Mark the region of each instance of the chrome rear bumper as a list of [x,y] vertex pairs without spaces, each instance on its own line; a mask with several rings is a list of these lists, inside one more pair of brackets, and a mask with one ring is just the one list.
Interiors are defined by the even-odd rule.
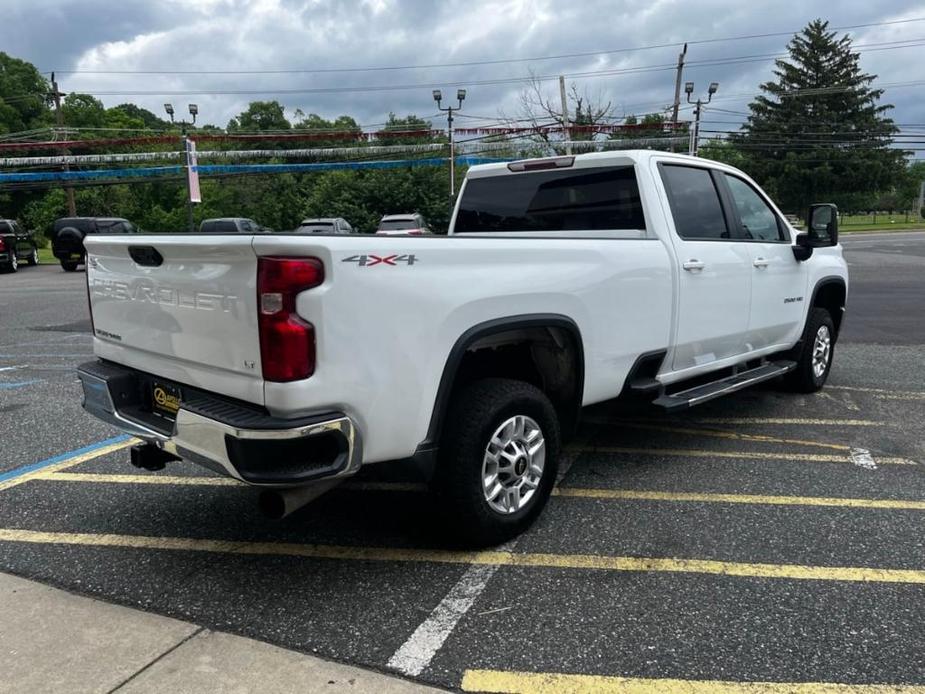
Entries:
[[132,435],[156,445],[166,451],[247,483],[271,487],[290,487],[324,479],[334,479],[349,476],[357,472],[362,462],[360,441],[356,427],[350,418],[340,413],[331,413],[295,420],[276,418],[242,404],[230,403],[218,396],[212,396],[218,414],[209,413],[209,393],[180,386],[182,391],[193,391],[189,405],[182,399],[174,420],[157,417],[145,411],[142,393],[148,374],[105,362],[88,362],[77,368],[84,394],[83,408],[94,416]]

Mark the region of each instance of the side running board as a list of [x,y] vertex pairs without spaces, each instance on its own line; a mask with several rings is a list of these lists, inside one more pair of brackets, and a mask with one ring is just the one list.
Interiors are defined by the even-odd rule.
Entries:
[[669,395],[663,395],[654,400],[653,404],[670,412],[688,408],[693,406],[783,375],[795,369],[797,365],[794,361],[779,360],[715,381]]

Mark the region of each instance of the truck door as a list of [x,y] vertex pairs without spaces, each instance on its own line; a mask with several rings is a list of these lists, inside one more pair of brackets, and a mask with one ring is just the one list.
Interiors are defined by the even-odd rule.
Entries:
[[672,366],[675,371],[701,366],[744,352],[750,306],[752,260],[747,245],[735,237],[731,213],[720,194],[721,174],[706,167],[660,163],[659,167],[667,193],[673,221],[671,236],[680,267],[676,271],[679,276],[675,347]]
[[806,264],[796,260],[793,254],[790,232],[760,191],[742,178],[724,172],[723,176],[727,189],[735,222],[750,256],[751,288],[751,302],[746,350],[755,350],[773,346],[789,346],[797,340],[801,331],[806,298],[805,293],[808,277]]

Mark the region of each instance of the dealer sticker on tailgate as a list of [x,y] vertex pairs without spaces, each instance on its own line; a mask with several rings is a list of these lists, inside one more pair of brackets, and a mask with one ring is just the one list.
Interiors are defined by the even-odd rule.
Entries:
[[174,418],[180,406],[180,392],[178,388],[154,381],[152,389],[152,410],[156,413]]

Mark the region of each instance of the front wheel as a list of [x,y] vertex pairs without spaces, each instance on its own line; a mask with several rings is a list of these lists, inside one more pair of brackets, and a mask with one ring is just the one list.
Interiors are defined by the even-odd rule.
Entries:
[[27,263],[32,266],[37,266],[39,263],[39,255],[37,247],[32,252],[27,260]]
[[811,393],[820,390],[826,381],[831,367],[834,354],[835,336],[834,323],[828,311],[820,308],[812,308],[809,313],[804,332],[802,346],[797,358],[797,367],[786,376],[785,382],[789,389],[803,393]]
[[439,461],[435,480],[440,502],[454,534],[466,544],[481,546],[495,545],[514,537],[530,526],[545,506],[556,480],[560,447],[560,431],[555,409],[546,395],[531,384],[513,380],[492,378],[477,381],[460,392],[451,405],[445,433],[441,440]]

